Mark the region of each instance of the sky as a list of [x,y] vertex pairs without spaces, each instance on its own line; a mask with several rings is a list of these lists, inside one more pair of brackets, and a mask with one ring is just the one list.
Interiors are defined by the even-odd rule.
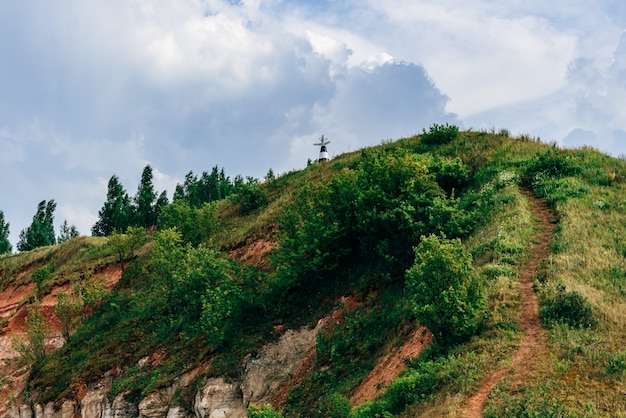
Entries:
[[316,159],[320,148],[313,146],[322,134],[330,139],[330,156],[418,133],[435,123],[455,123],[462,129],[507,129],[514,135],[524,134],[567,147],[589,145],[616,156],[626,155],[626,4],[623,0],[312,0],[56,0],[0,1],[0,208],[9,224],[14,251],[20,231],[29,226],[40,200],[56,200],[56,230],[64,220],[88,236],[106,197],[106,185],[112,175],[117,175],[131,197],[136,193],[142,170],[148,164],[152,165],[156,190],[171,193],[189,171],[199,174],[219,165],[232,179],[237,174],[262,178],[270,168],[277,174],[305,167],[308,159]]

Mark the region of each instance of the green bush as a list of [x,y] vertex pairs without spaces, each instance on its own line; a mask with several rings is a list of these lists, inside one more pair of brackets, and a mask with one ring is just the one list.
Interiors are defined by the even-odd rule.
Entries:
[[349,400],[345,397],[337,393],[334,393],[324,401],[322,405],[322,412],[326,418],[347,418],[349,415],[351,410]]
[[270,405],[265,405],[261,407],[253,404],[251,404],[247,412],[247,418],[282,418],[283,414],[274,410],[274,408]]
[[622,352],[610,355],[608,359],[608,364],[605,372],[609,375],[614,375],[621,376],[626,374],[626,351],[622,351]]
[[575,163],[572,155],[556,148],[552,148],[547,151],[542,153],[538,153],[533,160],[531,160],[527,166],[526,171],[527,177],[533,179],[538,175],[557,178],[576,175],[580,173],[581,169]]
[[352,410],[348,418],[391,418],[394,416],[386,410],[385,406],[378,402],[369,401],[362,404]]
[[467,253],[459,239],[451,240],[433,235],[426,237],[422,237],[422,241],[415,250],[415,264],[406,273],[406,287],[418,322],[430,329],[434,336],[446,345],[461,342],[478,332],[484,322],[486,315],[486,301],[477,275],[473,269],[471,255]]
[[163,229],[174,228],[179,231],[184,242],[188,242],[195,246],[208,241],[218,227],[218,221],[216,205],[207,203],[194,208],[181,199],[164,207],[159,216],[159,227]]
[[448,143],[455,139],[459,136],[459,130],[458,126],[454,125],[450,125],[447,123],[444,125],[435,124],[430,127],[428,132],[424,129],[421,138],[421,143],[429,145],[439,145]]
[[44,266],[32,272],[32,278],[35,282],[36,283],[38,292],[41,292],[44,282],[45,282],[50,278],[51,274],[51,273],[47,266]]
[[441,158],[436,158],[430,166],[430,170],[435,174],[437,183],[450,196],[454,191],[457,194],[467,186],[470,177],[469,168],[462,162],[460,158],[453,159]]
[[263,206],[267,203],[267,197],[265,192],[262,188],[261,185],[257,179],[249,177],[247,183],[238,185],[235,193],[232,198],[233,202],[240,205],[243,213],[248,213]]
[[574,291],[566,291],[564,286],[561,286],[554,297],[547,298],[542,305],[544,305],[540,312],[540,316],[542,321],[545,325],[550,326],[557,322],[565,324],[575,328],[581,328],[593,326],[595,322],[590,304],[585,297]]

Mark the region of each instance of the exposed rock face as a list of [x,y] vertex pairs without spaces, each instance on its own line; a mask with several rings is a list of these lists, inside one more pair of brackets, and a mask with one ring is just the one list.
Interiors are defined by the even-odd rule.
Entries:
[[101,387],[100,389],[88,390],[86,394],[80,403],[80,407],[81,417],[86,418],[101,418],[105,417],[105,412],[110,412],[110,406],[108,405],[107,390]]
[[124,399],[124,394],[122,393],[116,396],[112,403],[111,410],[111,418],[134,418],[139,416],[138,406]]
[[269,403],[270,399],[298,368],[315,347],[316,338],[324,323],[320,322],[314,329],[303,328],[297,331],[289,330],[277,341],[261,348],[256,356],[248,358],[243,364],[240,379],[235,380],[224,377],[207,378],[196,393],[192,407],[193,414],[178,405],[172,405],[172,397],[177,389],[188,386],[194,379],[191,375],[183,376],[169,388],[155,391],[149,394],[136,405],[124,399],[123,394],[118,394],[112,402],[107,398],[112,382],[110,376],[88,386],[80,402],[71,400],[65,401],[60,410],[55,411],[53,403],[15,406],[11,409],[11,418],[188,418],[246,418],[249,403],[263,404]]
[[222,377],[208,379],[200,390],[196,393],[194,411],[197,417],[219,418],[223,417],[238,418],[245,418],[247,409],[243,402],[243,396],[238,382],[230,382]]
[[166,417],[169,409],[169,405],[173,391],[169,390],[163,391],[156,391],[149,394],[143,399],[140,402],[138,406],[139,418],[159,418]]
[[243,394],[243,402],[247,407],[250,403],[263,404],[268,403],[271,397],[281,386],[297,369],[309,353],[315,346],[316,339],[320,326],[313,329],[302,329],[297,331],[289,330],[275,343],[267,345],[260,350],[257,356],[248,359],[244,366],[244,375],[241,387]]

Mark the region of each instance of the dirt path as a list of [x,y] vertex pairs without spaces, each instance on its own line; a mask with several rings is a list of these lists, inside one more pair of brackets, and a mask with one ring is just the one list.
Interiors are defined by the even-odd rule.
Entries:
[[547,258],[549,251],[549,246],[555,230],[555,224],[551,222],[553,215],[544,202],[536,198],[527,190],[522,190],[531,203],[533,213],[538,223],[539,229],[533,238],[537,244],[533,249],[527,264],[521,274],[520,279],[522,294],[522,307],[519,318],[520,327],[524,333],[519,349],[513,353],[510,367],[506,367],[496,370],[489,375],[478,392],[469,398],[462,416],[466,418],[481,418],[489,394],[495,385],[508,375],[512,375],[513,381],[523,384],[532,363],[532,359],[541,357],[546,351],[546,332],[541,326],[538,311],[538,301],[533,289],[533,278],[540,263]]

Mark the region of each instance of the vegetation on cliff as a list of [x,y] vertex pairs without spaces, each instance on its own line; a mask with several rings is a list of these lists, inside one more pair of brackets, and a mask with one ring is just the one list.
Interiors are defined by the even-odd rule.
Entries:
[[[507,132],[460,132],[455,125],[435,125],[426,133],[339,156],[331,161],[258,181],[240,179],[234,184],[214,168],[216,183],[230,188],[216,199],[200,197],[203,183],[190,173],[171,204],[157,204],[154,192],[146,207],[158,207],[159,230],[131,241],[137,230],[111,230],[108,238],[74,238],[63,244],[0,258],[2,285],[36,280],[35,270],[47,267],[48,274],[32,294],[41,297],[56,284],[80,283],[100,266],[122,264],[124,275],[112,290],[91,303],[88,314],[67,331],[68,341],[58,350],[34,359],[28,390],[40,403],[71,396],[76,384],[112,374],[114,394],[123,393],[136,400],[201,364],[207,365],[204,375],[235,375],[243,358],[287,329],[313,323],[342,305],[342,296],[358,301],[352,310],[343,310],[338,322],[319,335],[312,369],[276,405],[252,407],[249,416],[323,417],[367,417],[457,414],[489,373],[507,363],[522,339],[518,318],[521,292],[517,276],[534,243],[535,219],[522,187],[548,202],[559,225],[547,260],[536,273],[535,288],[541,303],[541,316],[548,331],[548,356],[534,358],[524,382],[506,378],[493,389],[484,413],[495,417],[503,410],[512,415],[531,416],[547,412],[557,416],[626,414],[622,399],[626,383],[626,251],[623,195],[626,164],[590,148],[564,150],[528,137],[510,138]],[[351,404],[351,394],[383,355],[400,344],[419,324],[429,326],[435,339],[379,396],[360,405]],[[273,250],[252,264],[241,254],[256,242],[272,243]],[[159,360],[146,367],[138,366],[140,360],[159,352]],[[193,394],[180,391],[175,399],[187,407]]]

